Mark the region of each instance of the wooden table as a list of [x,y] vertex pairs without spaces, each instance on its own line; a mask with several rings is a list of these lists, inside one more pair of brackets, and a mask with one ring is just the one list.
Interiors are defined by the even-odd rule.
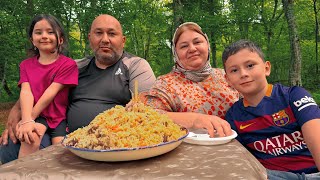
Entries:
[[182,144],[172,151],[162,155],[148,159],[125,162],[100,162],[83,159],[75,155],[61,145],[54,145],[28,156],[0,166],[0,179],[47,179],[51,180],[70,179],[133,179],[180,179],[216,179],[220,180],[237,179],[250,179],[255,180],[262,179],[266,179],[266,170],[236,139],[224,145],[207,146],[193,145],[182,142]]

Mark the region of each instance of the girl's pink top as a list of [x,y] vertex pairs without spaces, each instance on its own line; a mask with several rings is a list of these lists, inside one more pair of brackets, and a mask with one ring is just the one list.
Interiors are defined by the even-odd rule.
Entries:
[[54,128],[58,126],[61,121],[66,119],[66,110],[68,105],[68,101],[69,87],[78,85],[78,69],[75,61],[65,56],[61,55],[56,61],[51,64],[46,65],[40,64],[37,57],[33,57],[25,60],[21,62],[20,67],[20,79],[18,84],[20,87],[22,83],[27,82],[30,84],[31,90],[34,97],[34,105],[35,105],[48,87],[54,82],[62,84],[67,86],[67,87],[58,92],[58,93],[50,104],[44,109],[40,115],[46,119],[50,128]]

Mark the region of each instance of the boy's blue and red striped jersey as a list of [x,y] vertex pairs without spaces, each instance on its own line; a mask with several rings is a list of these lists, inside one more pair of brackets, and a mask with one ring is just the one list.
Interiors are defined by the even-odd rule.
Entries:
[[309,173],[318,172],[314,161],[308,148],[303,138],[301,128],[307,121],[320,118],[320,111],[319,107],[309,93],[304,89],[300,87],[286,87],[280,84],[273,85],[269,84],[267,93],[256,108],[248,106],[245,100],[241,99],[232,106],[227,113],[226,116],[227,121],[231,124],[231,128],[238,132],[237,140],[247,148],[266,168],[274,170],[289,171],[297,173]]

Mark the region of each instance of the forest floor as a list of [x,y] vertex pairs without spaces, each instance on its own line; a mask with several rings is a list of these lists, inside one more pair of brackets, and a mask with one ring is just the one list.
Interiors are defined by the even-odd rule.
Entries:
[[2,132],[5,127],[6,121],[7,123],[7,118],[9,114],[10,110],[14,104],[14,102],[7,102],[5,103],[0,103],[0,135],[1,137]]

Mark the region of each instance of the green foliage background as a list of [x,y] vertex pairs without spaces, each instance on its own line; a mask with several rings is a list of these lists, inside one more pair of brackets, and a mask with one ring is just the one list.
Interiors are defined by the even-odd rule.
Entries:
[[[287,24],[285,19],[281,1],[275,0],[214,0],[192,1],[182,0],[73,0],[0,0],[0,7],[0,78],[1,82],[0,91],[0,102],[14,101],[18,98],[19,92],[17,85],[19,77],[19,64],[26,56],[26,49],[31,47],[26,34],[30,21],[36,14],[47,13],[56,16],[63,24],[69,40],[69,47],[68,56],[76,59],[91,54],[87,39],[88,30],[94,17],[100,14],[105,13],[115,16],[122,23],[124,32],[127,37],[126,50],[134,54],[147,59],[157,76],[167,73],[171,70],[173,63],[171,49],[171,41],[173,32],[178,23],[189,21],[197,22],[209,36],[212,51],[211,56],[212,65],[216,67],[222,67],[221,60],[221,55],[225,46],[234,41],[244,38],[252,40],[258,43],[266,54],[266,59],[272,62],[272,73],[268,80],[271,84],[279,82],[288,85],[291,56]],[[320,105],[320,80],[319,76],[320,62],[316,53],[316,37],[320,35],[315,32],[315,18],[320,15],[315,14],[314,8],[319,11],[319,1],[314,4],[312,0],[295,1],[294,9],[302,53],[302,86],[312,92],[316,100]]]

